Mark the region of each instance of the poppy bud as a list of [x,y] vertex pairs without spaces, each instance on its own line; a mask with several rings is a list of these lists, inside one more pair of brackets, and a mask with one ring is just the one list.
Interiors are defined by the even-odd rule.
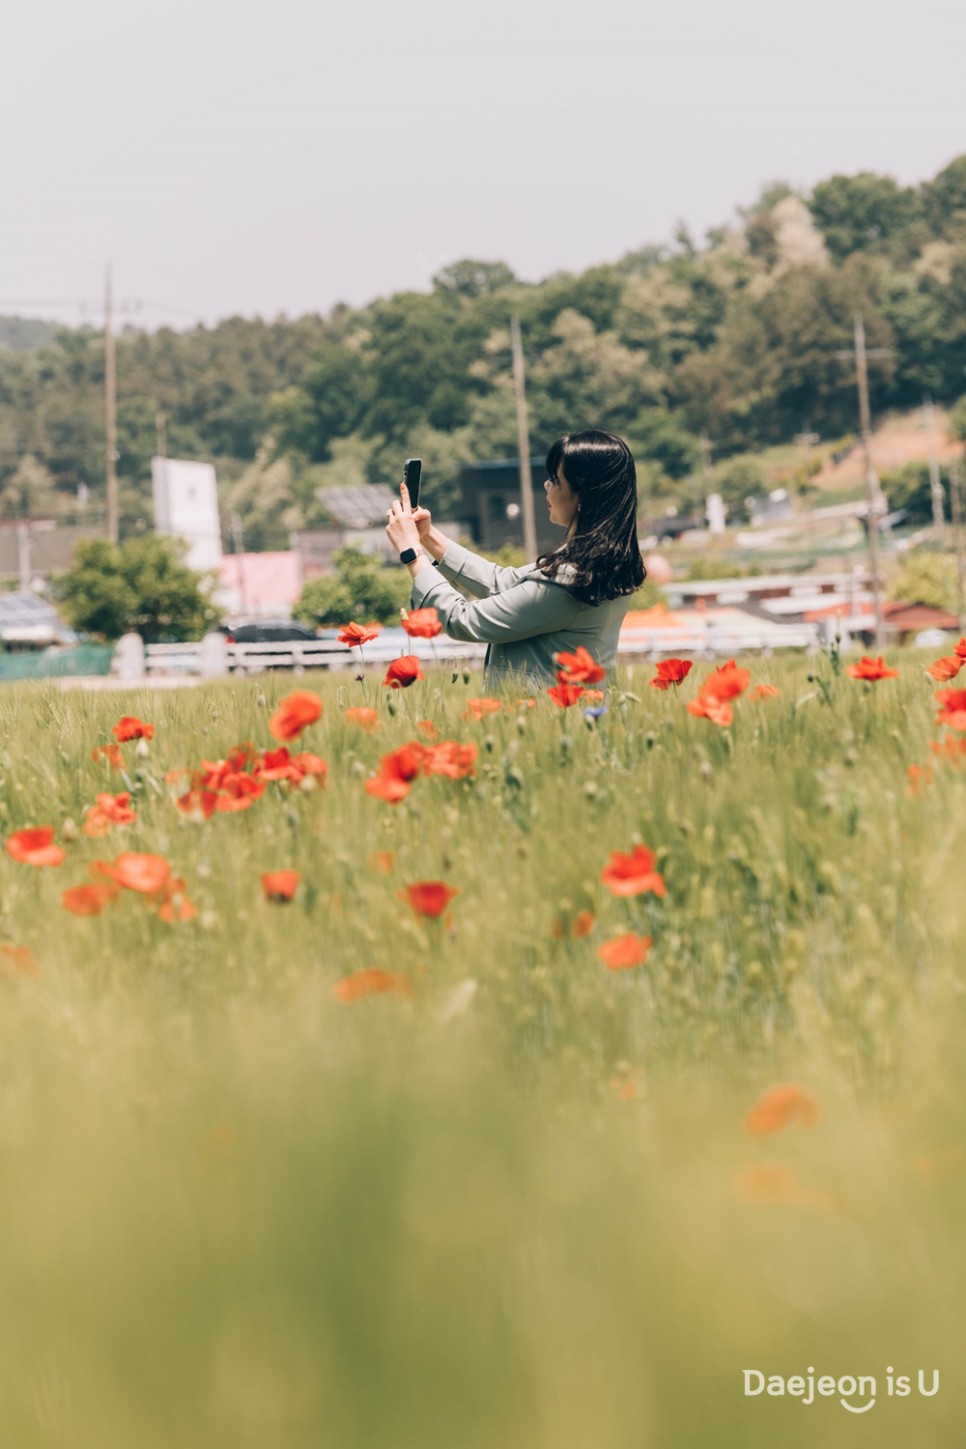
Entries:
[[471,679],[471,672],[467,669],[463,669],[463,680],[464,684],[469,684]]

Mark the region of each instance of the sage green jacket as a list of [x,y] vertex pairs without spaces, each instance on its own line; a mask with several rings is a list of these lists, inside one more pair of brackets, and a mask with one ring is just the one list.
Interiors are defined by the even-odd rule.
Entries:
[[[558,574],[558,581],[550,580],[533,563],[517,568],[498,566],[452,541],[435,567],[421,569],[412,582],[411,609],[435,607],[445,632],[454,640],[484,642],[488,645],[484,666],[484,687],[491,688],[503,683],[527,690],[542,689],[557,682],[554,653],[573,652],[581,644],[605,669],[613,667],[621,625],[630,602],[630,595],[604,601],[595,606],[576,601],[565,584],[574,577],[574,565],[565,565]],[[474,596],[470,601],[452,585],[456,584]]]

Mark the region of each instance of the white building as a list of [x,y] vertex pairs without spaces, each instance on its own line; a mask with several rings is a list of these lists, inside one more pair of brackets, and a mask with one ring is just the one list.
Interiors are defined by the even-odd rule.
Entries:
[[222,557],[221,534],[217,500],[215,469],[211,464],[155,456],[152,460],[152,476],[156,531],[162,535],[184,538],[188,545],[186,561],[191,568],[200,572],[219,569]]

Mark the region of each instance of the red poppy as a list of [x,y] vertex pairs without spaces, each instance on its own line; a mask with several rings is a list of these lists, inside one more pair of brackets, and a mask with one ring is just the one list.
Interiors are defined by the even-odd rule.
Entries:
[[113,728],[112,732],[118,743],[122,743],[141,738],[151,740],[154,736],[154,726],[131,716],[124,716]]
[[376,638],[380,632],[380,625],[363,626],[352,622],[343,627],[338,637],[338,641],[350,647],[360,646]]
[[413,655],[406,655],[393,660],[389,665],[383,685],[396,689],[410,687],[417,679],[422,681],[425,677],[421,670],[418,658]]
[[384,850],[375,850],[370,853],[368,860],[369,868],[383,874],[391,874],[394,867],[394,855],[392,851]]
[[936,718],[936,724],[945,724],[955,731],[966,731],[966,689],[955,690],[949,689],[937,691],[935,697],[942,707]]
[[19,862],[39,867],[61,865],[67,855],[63,848],[54,844],[54,831],[51,826],[21,829],[13,834],[6,840],[6,848],[11,857]]
[[934,782],[934,772],[932,766],[928,764],[923,766],[914,763],[907,766],[907,773],[909,793],[916,796],[922,786],[931,786]]
[[397,803],[408,794],[411,782],[423,771],[428,749],[419,742],[413,741],[382,757],[376,777],[365,781],[365,788],[368,793],[389,803]]
[[322,786],[326,785],[328,768],[326,761],[311,752],[303,752],[293,758],[292,764],[300,771],[299,779],[291,784],[299,784],[304,788],[308,788],[306,781]]
[[115,795],[107,793],[98,794],[95,805],[88,811],[83,827],[84,833],[91,837],[99,837],[109,833],[114,826],[133,823],[136,819],[136,812],[130,806],[131,795],[128,791]]
[[364,787],[367,793],[374,797],[393,804],[398,803],[408,795],[410,788],[409,783],[397,777],[380,775],[364,781]]
[[496,699],[486,697],[482,698],[467,699],[464,714],[464,718],[480,721],[488,714],[493,713],[501,709],[501,701]]
[[849,676],[858,680],[873,682],[888,678],[898,677],[898,671],[886,667],[883,656],[874,657],[862,656],[858,662],[847,666],[846,672]]
[[752,693],[752,698],[761,700],[779,696],[780,692],[778,688],[770,684],[762,683],[756,686]]
[[584,646],[578,646],[574,653],[559,652],[553,656],[558,666],[558,684],[596,684],[605,678],[605,668],[597,662]]
[[348,1004],[374,995],[392,993],[408,996],[412,994],[411,984],[404,974],[385,971],[377,968],[370,968],[358,972],[335,983],[332,989],[334,997],[343,1004]]
[[435,607],[428,607],[410,611],[401,621],[403,629],[412,637],[432,639],[442,632],[442,626]]
[[686,709],[693,717],[707,718],[721,727],[728,727],[733,722],[733,711],[730,704],[722,702],[714,696],[699,694],[685,704]]
[[398,893],[401,899],[406,900],[416,914],[434,918],[441,916],[450,902],[459,892],[457,888],[453,888],[440,881],[426,881],[413,884]]
[[218,801],[218,796],[216,792],[197,788],[193,788],[175,800],[176,807],[191,819],[198,821],[209,819],[216,809]]
[[185,892],[185,879],[178,877],[169,877],[159,895],[160,904],[157,912],[159,919],[170,923],[187,921],[196,917],[198,913],[196,906],[189,900]]
[[812,1207],[826,1211],[836,1207],[835,1198],[829,1194],[813,1192],[805,1187],[791,1168],[781,1163],[759,1163],[746,1166],[734,1174],[731,1179],[731,1190],[745,1201],[757,1205],[776,1205],[798,1207]]
[[536,701],[534,697],[524,698],[514,700],[514,706],[520,709],[525,708],[533,709],[536,705]]
[[145,895],[156,895],[164,890],[171,875],[171,865],[163,856],[137,852],[121,852],[112,864],[101,861],[92,862],[90,867],[91,873],[110,879],[123,888]]
[[461,779],[473,775],[478,752],[476,744],[472,742],[462,745],[455,741],[442,741],[437,745],[427,749],[423,767],[426,774],[437,774],[452,779]]
[[712,697],[720,702],[731,700],[743,693],[750,681],[750,672],[746,669],[739,667],[734,659],[730,659],[722,666],[713,671],[702,683],[700,691],[703,695]]
[[747,1132],[753,1135],[768,1135],[793,1124],[803,1128],[811,1128],[817,1123],[819,1116],[819,1105],[816,1097],[798,1084],[788,1083],[774,1086],[766,1091],[746,1115],[744,1125]]
[[269,722],[269,731],[275,739],[281,742],[289,742],[299,736],[304,729],[318,720],[323,712],[323,703],[317,694],[307,691],[296,691],[281,700],[274,715]]
[[345,710],[343,716],[346,721],[357,725],[367,731],[372,732],[380,729],[380,723],[377,711],[373,708],[359,707],[353,707]]
[[652,892],[661,897],[666,896],[666,887],[662,876],[655,870],[656,858],[654,852],[642,845],[636,845],[629,854],[611,852],[609,863],[601,870],[600,879],[613,895],[623,897],[636,895],[646,892]]
[[40,968],[31,951],[28,947],[16,946],[8,943],[0,944],[0,974],[7,976],[20,976],[28,978],[37,978],[40,974]]
[[267,900],[273,902],[287,903],[293,899],[300,881],[300,873],[293,869],[281,869],[275,871],[263,873],[261,877],[261,884]]
[[568,924],[560,921],[555,921],[551,927],[551,934],[554,939],[563,939],[565,935],[573,939],[583,938],[591,932],[595,924],[595,917],[590,910],[582,910],[575,915]]
[[690,672],[693,666],[692,661],[679,658],[672,658],[658,661],[657,672],[654,678],[649,681],[650,686],[660,690],[666,690],[680,685]]
[[645,962],[652,942],[651,938],[637,935],[633,933],[627,933],[602,944],[597,951],[598,956],[608,970],[613,971],[637,967]]
[[546,692],[555,704],[562,708],[567,708],[577,703],[584,693],[583,687],[579,684],[575,684],[567,682],[560,682],[557,686],[549,687]]
[[936,681],[940,683],[945,683],[956,677],[966,661],[966,654],[962,658],[957,654],[941,657],[928,667],[926,672]]
[[948,763],[956,767],[966,763],[966,737],[960,738],[948,734],[941,742],[937,741],[930,742],[930,748],[933,754],[944,757]]
[[118,743],[96,746],[92,751],[91,756],[92,760],[96,762],[102,759],[115,768],[121,768],[123,764],[123,756]]
[[436,738],[437,732],[435,724],[429,720],[417,721],[417,728],[431,740]]
[[265,786],[262,780],[243,772],[237,772],[225,776],[221,782],[218,790],[215,807],[216,812],[234,813],[248,809],[264,792]]
[[954,653],[962,659],[966,660],[966,637],[962,637],[954,647]]
[[265,751],[258,763],[257,770],[259,778],[268,781],[276,781],[288,779],[298,776],[299,772],[297,768],[293,767],[291,754],[286,746],[280,746],[276,749]]

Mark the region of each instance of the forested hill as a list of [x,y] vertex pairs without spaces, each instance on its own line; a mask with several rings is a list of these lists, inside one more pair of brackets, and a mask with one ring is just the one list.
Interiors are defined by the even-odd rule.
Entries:
[[[125,332],[118,340],[118,419],[123,528],[151,515],[149,460],[156,447],[159,413],[170,454],[215,460],[227,504],[241,512],[249,547],[284,546],[289,530],[322,520],[317,490],[334,481],[394,480],[407,453],[421,454],[438,510],[448,511],[461,462],[516,453],[507,320],[516,313],[523,328],[534,451],[564,430],[598,424],[627,436],[651,485],[683,478],[696,467],[699,434],[707,434],[718,457],[785,440],[805,430],[835,438],[855,428],[854,373],[838,354],[851,344],[853,313],[861,309],[870,348],[886,350],[870,375],[875,409],[918,406],[926,393],[948,405],[966,392],[966,154],[920,186],[907,188],[874,173],[831,177],[806,197],[778,184],[699,243],[680,227],[671,245],[648,247],[578,275],[557,274],[536,285],[522,283],[502,264],[462,260],[438,274],[429,293],[400,293],[359,308],[271,323],[238,318],[188,332]],[[6,517],[68,509],[81,482],[98,498],[103,488],[103,345],[98,331],[61,328],[27,352],[20,319],[0,320],[0,509]]]

